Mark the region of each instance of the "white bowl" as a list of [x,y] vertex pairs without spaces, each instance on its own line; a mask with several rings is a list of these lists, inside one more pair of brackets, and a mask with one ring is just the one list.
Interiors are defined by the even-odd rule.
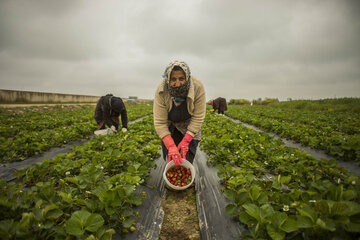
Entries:
[[114,132],[109,128],[105,129],[103,129],[94,131],[94,134],[98,136],[99,135],[106,135],[111,134]]
[[[195,170],[194,166],[188,161],[186,159],[182,159],[182,163],[177,165],[172,161],[168,162],[165,167],[163,174],[163,179],[164,179],[167,186],[172,189],[175,190],[179,191],[184,190],[191,186],[194,181],[196,173]],[[174,185],[169,182],[166,176],[167,171],[174,166],[182,166],[189,169],[190,168],[192,178],[191,182],[187,185],[182,187],[179,187]]]

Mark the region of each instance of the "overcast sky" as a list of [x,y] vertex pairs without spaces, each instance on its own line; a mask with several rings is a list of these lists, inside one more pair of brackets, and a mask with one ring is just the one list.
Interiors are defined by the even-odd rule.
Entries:
[[155,90],[159,83],[166,65],[173,60],[182,60],[187,62],[193,75],[197,77],[204,83],[207,99],[219,97],[250,100],[258,98],[301,99],[312,99],[342,97],[360,97],[360,0],[251,0],[247,1],[237,0],[178,0],[106,0],[102,1],[88,0],[79,1],[73,0],[0,0],[0,89],[64,93],[99,96],[109,92],[121,97],[136,96],[147,99],[153,99]]

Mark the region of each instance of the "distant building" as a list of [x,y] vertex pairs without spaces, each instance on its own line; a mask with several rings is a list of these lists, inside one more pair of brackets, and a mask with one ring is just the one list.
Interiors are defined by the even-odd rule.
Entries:
[[127,100],[127,102],[137,102],[138,101],[138,97],[136,96],[129,96]]

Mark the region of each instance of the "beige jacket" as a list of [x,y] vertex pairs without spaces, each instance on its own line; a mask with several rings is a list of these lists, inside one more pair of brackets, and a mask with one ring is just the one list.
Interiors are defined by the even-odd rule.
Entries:
[[[206,111],[206,101],[205,90],[203,85],[201,81],[196,78],[192,76],[188,94],[187,99],[187,107],[188,111],[191,116],[189,120],[182,123],[173,123],[178,130],[184,134],[188,133],[193,136],[195,140],[200,140],[201,136],[201,125],[204,120]],[[173,101],[166,87],[164,79],[158,87],[155,94],[154,104],[153,108],[154,118],[154,123],[155,129],[157,133],[161,139],[165,136],[170,134],[169,126],[172,122],[168,120],[168,114],[173,106]]]

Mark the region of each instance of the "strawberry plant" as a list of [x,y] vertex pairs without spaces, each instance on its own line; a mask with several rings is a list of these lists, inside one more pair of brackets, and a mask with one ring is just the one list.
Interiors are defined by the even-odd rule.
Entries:
[[335,160],[317,160],[302,150],[286,147],[280,140],[276,140],[266,134],[248,128],[217,115],[207,114],[202,130],[203,138],[200,147],[207,153],[209,163],[216,165],[221,182],[224,195],[230,202],[225,209],[228,216],[236,216],[248,229],[239,238],[244,239],[325,239],[335,237],[343,239],[353,239],[359,237],[360,191],[359,178],[342,168],[338,167]]
[[138,214],[134,211],[134,207],[141,205],[146,195],[137,192],[137,187],[141,184],[145,184],[150,177],[149,170],[155,166],[154,159],[159,156],[160,141],[155,133],[152,122],[152,117],[148,116],[142,120],[132,124],[128,132],[95,137],[82,146],[75,147],[68,154],[62,154],[17,172],[18,178],[11,182],[0,181],[0,212],[5,213],[0,216],[0,238],[28,239],[111,239],[115,233],[123,234],[136,230],[134,226]]
[[[94,106],[87,106],[78,110],[49,112],[29,112],[21,114],[6,114],[0,115],[0,131],[1,135],[0,140],[0,162],[4,163],[8,162],[21,161],[28,157],[39,154],[53,147],[60,146],[71,141],[89,137],[97,127],[93,116],[94,110]],[[149,104],[132,104],[127,108],[129,121],[131,121],[150,114],[153,107]]]
[[278,134],[279,136],[289,138],[306,146],[318,149],[323,150],[333,156],[343,160],[360,162],[360,137],[359,133],[360,125],[360,117],[359,113],[349,112],[315,111],[307,111],[295,109],[281,109],[273,107],[263,106],[230,106],[226,114],[233,118],[252,124],[265,130]]

